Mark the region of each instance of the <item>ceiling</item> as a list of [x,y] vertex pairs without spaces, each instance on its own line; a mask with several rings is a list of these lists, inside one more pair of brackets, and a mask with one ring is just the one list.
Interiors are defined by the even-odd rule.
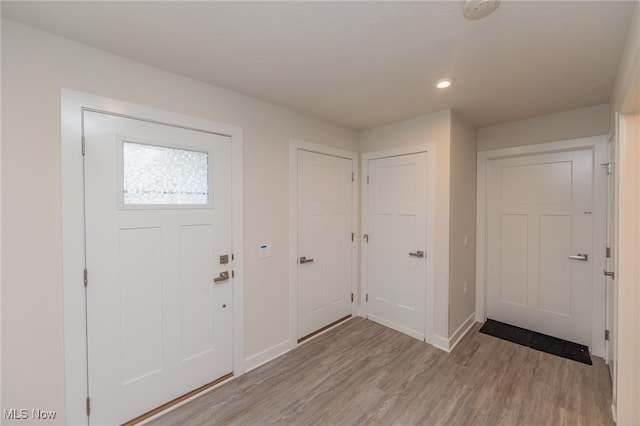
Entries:
[[[449,108],[457,110],[472,124],[480,127],[609,102],[635,1],[503,1],[497,11],[485,19],[473,21],[464,18],[462,1],[257,2],[169,1],[56,2],[2,1],[1,9],[3,17],[157,67],[299,111],[355,129],[375,127]],[[442,91],[433,87],[436,79],[453,77],[455,86]]]

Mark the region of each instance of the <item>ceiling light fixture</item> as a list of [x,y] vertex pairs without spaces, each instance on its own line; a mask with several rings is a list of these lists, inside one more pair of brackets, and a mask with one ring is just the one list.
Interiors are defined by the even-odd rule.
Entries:
[[436,83],[436,87],[440,89],[441,89],[449,88],[453,84],[453,80],[449,78],[443,78],[445,79],[438,80]]
[[495,11],[498,7],[500,3],[500,0],[466,0],[464,7],[463,12],[464,17],[471,20],[475,20],[483,18],[489,15]]

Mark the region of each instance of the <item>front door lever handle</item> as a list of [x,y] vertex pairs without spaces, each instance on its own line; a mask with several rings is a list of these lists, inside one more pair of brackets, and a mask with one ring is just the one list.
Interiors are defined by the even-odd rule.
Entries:
[[228,280],[229,278],[229,273],[228,271],[224,271],[219,274],[219,277],[214,278],[213,280],[215,284]]
[[299,262],[300,264],[311,263],[315,260],[311,258],[307,259],[307,258],[303,256],[299,258]]
[[422,251],[421,251],[414,252],[410,252],[409,255],[412,256],[420,258],[424,258],[424,252]]

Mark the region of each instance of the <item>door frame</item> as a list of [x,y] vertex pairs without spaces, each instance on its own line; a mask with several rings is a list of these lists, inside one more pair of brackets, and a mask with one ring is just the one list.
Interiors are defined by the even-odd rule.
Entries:
[[640,411],[637,407],[637,402],[640,395],[640,367],[637,361],[640,354],[639,319],[640,321],[640,271],[637,260],[640,256],[640,112],[626,114],[616,114],[618,130],[618,143],[615,163],[617,168],[616,173],[617,186],[616,239],[618,254],[616,258],[615,277],[616,304],[615,337],[616,376],[612,412],[615,420],[620,424],[636,424],[640,419]]
[[[368,234],[368,187],[366,183],[369,172],[369,161],[377,159],[421,153],[427,153],[427,180],[426,184],[427,192],[425,265],[426,269],[425,342],[434,345],[434,324],[435,308],[434,303],[435,261],[435,173],[436,169],[435,160],[435,143],[431,142],[416,145],[366,153],[361,156],[362,167],[361,186],[361,236]],[[365,302],[368,291],[368,257],[367,242],[362,237],[359,242],[362,246],[361,253],[361,287],[359,296],[360,316],[367,318],[367,306]]]
[[572,151],[582,149],[589,149],[593,150],[594,172],[593,178],[594,202],[593,211],[594,229],[592,245],[593,273],[591,321],[591,351],[594,355],[603,357],[605,353],[604,337],[605,329],[605,278],[601,272],[605,266],[607,185],[605,169],[599,165],[607,162],[607,135],[590,137],[492,150],[478,152],[477,169],[476,276],[476,321],[485,322],[486,318],[487,270],[487,207],[486,202],[488,195],[489,162],[493,160],[508,158]]
[[[298,266],[297,259],[298,247],[298,151],[300,150],[343,158],[351,161],[353,177],[352,182],[352,231],[354,235],[354,243],[351,248],[351,291],[355,296],[358,273],[358,251],[359,247],[356,243],[358,236],[357,222],[358,214],[357,210],[358,204],[357,199],[358,177],[358,153],[315,143],[292,138],[289,142],[289,261],[289,334],[288,350],[294,348],[298,345],[298,278],[297,274]],[[355,300],[351,305],[351,315],[357,315],[357,310]]]
[[244,302],[243,229],[242,156],[243,134],[242,128],[212,121],[61,88],[61,214],[62,236],[62,265],[64,312],[65,403],[66,411],[66,423],[71,424],[87,424],[86,400],[88,391],[86,321],[86,297],[83,273],[85,265],[84,216],[84,176],[82,152],[82,120],[83,110],[88,109],[114,113],[133,118],[140,118],[154,122],[223,135],[231,138],[232,170],[232,245],[235,256],[233,265],[235,274],[233,284],[233,374],[239,377],[244,371]]

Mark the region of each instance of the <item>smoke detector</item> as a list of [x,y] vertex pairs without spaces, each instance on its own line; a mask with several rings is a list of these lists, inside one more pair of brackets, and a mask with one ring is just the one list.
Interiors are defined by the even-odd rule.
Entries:
[[464,17],[471,20],[475,20],[483,18],[489,15],[495,11],[499,7],[500,0],[466,0],[463,11]]

